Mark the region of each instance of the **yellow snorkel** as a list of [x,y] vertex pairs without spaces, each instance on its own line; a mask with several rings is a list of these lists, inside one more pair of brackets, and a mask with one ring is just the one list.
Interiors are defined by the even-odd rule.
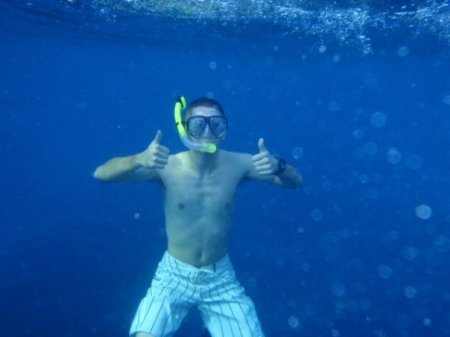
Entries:
[[187,106],[186,100],[184,96],[179,96],[175,103],[174,112],[175,121],[180,138],[184,145],[193,150],[202,152],[213,153],[217,152],[217,148],[216,144],[210,143],[199,143],[191,141],[188,136],[185,128],[183,124],[182,116],[182,112]]

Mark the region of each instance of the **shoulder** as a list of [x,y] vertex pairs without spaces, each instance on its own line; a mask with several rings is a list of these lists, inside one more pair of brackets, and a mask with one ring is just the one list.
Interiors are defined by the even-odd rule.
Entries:
[[168,161],[166,166],[161,170],[159,170],[159,174],[162,179],[167,178],[173,174],[175,173],[179,173],[183,166],[185,166],[186,156],[186,152],[181,152],[169,155]]
[[229,170],[239,171],[244,177],[248,176],[253,167],[252,162],[252,155],[247,153],[234,152],[222,150],[220,150],[221,160],[222,165],[231,169]]
[[188,151],[182,151],[184,152],[180,152],[173,154],[169,155],[168,163],[166,167],[167,168],[173,170],[178,170],[183,167],[186,166],[187,162],[189,159],[188,155]]
[[184,152],[181,152],[169,155],[169,160],[168,164],[171,165],[180,165],[185,159],[187,155],[187,151],[182,151]]
[[222,150],[220,150],[221,159],[230,163],[234,164],[238,163],[243,164],[248,164],[248,166],[251,162],[252,155],[247,153],[234,152]]

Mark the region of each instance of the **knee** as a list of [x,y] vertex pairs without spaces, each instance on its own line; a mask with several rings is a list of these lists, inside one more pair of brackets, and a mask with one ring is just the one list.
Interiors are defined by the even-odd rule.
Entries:
[[130,337],[156,337],[147,333],[141,332],[137,332]]

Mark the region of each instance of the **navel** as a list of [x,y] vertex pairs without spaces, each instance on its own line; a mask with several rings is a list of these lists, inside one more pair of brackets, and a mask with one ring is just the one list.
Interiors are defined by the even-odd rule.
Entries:
[[177,206],[179,207],[177,208],[181,210],[185,208],[185,206],[183,202],[179,202]]

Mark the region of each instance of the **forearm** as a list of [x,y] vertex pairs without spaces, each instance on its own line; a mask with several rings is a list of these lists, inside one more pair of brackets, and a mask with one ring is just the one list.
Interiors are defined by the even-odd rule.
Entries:
[[274,176],[277,185],[288,188],[298,188],[302,187],[303,183],[303,181],[302,176],[298,173],[294,167],[290,165],[286,165],[284,172],[278,175]]
[[94,178],[103,181],[116,181],[129,180],[131,174],[143,166],[139,162],[139,154],[122,157],[117,157],[109,160],[95,169]]

